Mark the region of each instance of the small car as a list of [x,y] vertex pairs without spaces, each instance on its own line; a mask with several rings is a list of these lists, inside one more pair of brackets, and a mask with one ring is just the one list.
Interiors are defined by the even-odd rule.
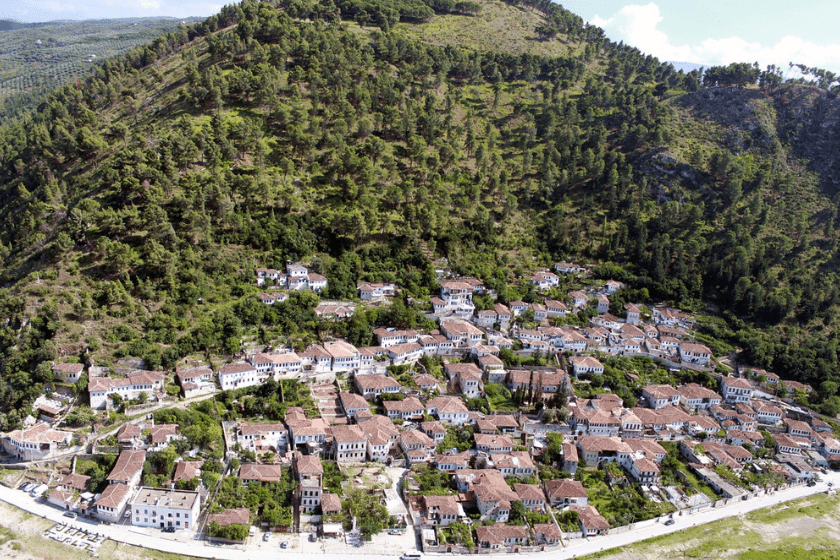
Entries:
[[289,541],[285,540],[287,541],[283,541],[280,545],[280,547],[284,549],[288,547],[289,543]]
[[669,526],[675,524],[675,520],[673,519],[668,519],[664,524],[664,525]]
[[66,511],[68,512],[64,512],[63,516],[73,519],[75,519],[77,518],[77,514],[74,512]]
[[177,529],[173,526],[167,526],[162,529],[163,532],[168,533],[174,533],[176,530]]
[[263,538],[262,540],[265,542],[269,541],[270,537],[270,533],[269,532],[265,532],[267,533],[264,533]]

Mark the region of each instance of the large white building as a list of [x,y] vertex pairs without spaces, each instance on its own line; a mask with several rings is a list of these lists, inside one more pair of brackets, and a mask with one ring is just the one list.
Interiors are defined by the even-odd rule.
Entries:
[[131,373],[124,378],[98,377],[91,378],[88,385],[88,389],[90,396],[90,406],[94,409],[106,409],[108,398],[118,394],[123,400],[130,400],[136,398],[142,393],[151,395],[155,392],[163,391],[165,376],[163,372],[142,370]]
[[230,390],[253,386],[262,384],[268,377],[268,373],[260,373],[254,365],[243,362],[222,365],[219,370],[219,381],[222,390]]
[[73,436],[72,432],[53,429],[48,423],[40,422],[31,427],[12,431],[5,435],[2,440],[3,446],[7,453],[27,461],[46,459],[55,455],[61,448],[69,446]]
[[360,368],[360,354],[357,348],[353,345],[347,342],[341,341],[333,341],[324,343],[324,348],[331,357],[332,361],[332,371],[336,372],[343,371],[349,371]]
[[334,453],[336,462],[364,462],[366,457],[367,444],[365,435],[358,425],[337,425],[332,427],[332,432],[334,440]]
[[200,506],[199,492],[195,491],[168,490],[142,487],[131,503],[131,522],[133,526],[148,527],[173,527],[177,530],[194,528],[198,517]]
[[749,403],[752,396],[753,390],[751,384],[745,379],[737,378],[721,377],[721,391],[724,401],[731,404],[742,403]]

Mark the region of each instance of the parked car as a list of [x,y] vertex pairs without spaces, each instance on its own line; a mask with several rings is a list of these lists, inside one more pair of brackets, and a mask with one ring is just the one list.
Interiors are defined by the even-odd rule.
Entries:
[[284,549],[288,547],[289,543],[290,542],[286,540],[281,543],[280,547]]
[[270,537],[270,533],[269,532],[265,532],[263,536],[263,541],[265,542],[269,541]]
[[174,533],[176,530],[177,529],[173,526],[167,526],[162,529],[163,532],[168,533]]
[[62,515],[64,516],[72,519],[76,519],[77,518],[77,514],[75,512],[67,511]]
[[669,526],[675,524],[675,520],[672,518],[670,519],[668,519],[664,524],[664,525]]

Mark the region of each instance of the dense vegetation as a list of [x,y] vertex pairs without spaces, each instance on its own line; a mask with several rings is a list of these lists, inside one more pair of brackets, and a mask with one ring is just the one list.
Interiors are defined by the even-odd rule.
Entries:
[[180,22],[173,19],[132,18],[88,21],[68,21],[33,24],[20,24],[16,22],[0,22],[0,123],[34,106],[43,95],[60,85],[83,78],[98,61],[121,54],[179,26]]
[[[780,83],[775,67],[762,72],[749,65],[709,70],[716,82],[702,82],[699,73],[682,74],[633,48],[609,42],[600,30],[550,2],[525,2],[517,8],[541,22],[529,35],[553,56],[512,49],[476,50],[452,37],[446,46],[408,39],[403,26],[452,17],[468,28],[477,8],[484,19],[506,6],[495,0],[458,4],[431,1],[263,2],[248,0],[189,28],[184,27],[97,67],[92,77],[54,92],[35,113],[0,127],[0,279],[10,287],[0,291],[0,350],[5,384],[0,395],[7,425],[49,379],[43,363],[60,356],[94,357],[99,365],[125,355],[142,357],[154,367],[172,367],[180,357],[236,354],[246,333],[266,344],[290,344],[299,349],[331,332],[365,345],[373,325],[424,326],[426,321],[406,296],[422,301],[437,288],[431,258],[446,257],[453,271],[477,275],[505,301],[535,295],[514,285],[516,276],[566,257],[600,263],[594,274],[627,282],[638,299],[667,300],[699,311],[704,300],[727,310],[720,320],[703,323],[705,339],[743,353],[745,360],[820,386],[817,398],[827,411],[840,411],[836,318],[840,295],[836,274],[838,236],[831,159],[801,143],[808,136],[830,153],[835,138],[828,128],[797,126],[800,112],[813,122],[837,117],[830,76],[817,85]],[[398,281],[405,293],[389,311],[371,310],[338,327],[316,319],[311,293],[267,309],[255,299],[254,268],[304,259],[330,279],[329,298],[352,298],[357,280]],[[265,411],[275,399],[258,395],[250,403]]]

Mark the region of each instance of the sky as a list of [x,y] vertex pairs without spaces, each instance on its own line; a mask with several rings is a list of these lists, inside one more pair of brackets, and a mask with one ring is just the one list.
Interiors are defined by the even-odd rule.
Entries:
[[0,0],[0,19],[8,18],[24,22],[39,22],[63,19],[79,20],[92,19],[123,18],[162,16],[181,18],[194,16],[205,17],[218,13],[224,4],[232,4],[234,0],[207,1],[201,0]]
[[[772,63],[787,70],[790,62],[814,66],[840,73],[840,36],[837,32],[837,23],[840,19],[840,0],[681,0],[658,0],[654,2],[618,0],[560,0],[562,5],[588,22],[602,27],[611,41],[622,41],[658,58],[662,61],[689,62],[705,65],[723,65],[735,62],[758,62],[762,69]],[[797,77],[799,72],[793,71],[786,77]]]
[[[610,39],[632,45],[664,61],[689,62],[710,66],[739,62],[758,62],[762,68],[772,63],[787,69],[789,62],[817,66],[840,74],[840,35],[836,31],[840,16],[840,0],[657,0],[653,2],[625,0],[559,0],[562,5],[585,20],[603,28]],[[89,19],[155,16],[183,17],[213,15],[225,4],[234,1],[169,0],[0,0],[0,17],[30,22],[60,19]]]

